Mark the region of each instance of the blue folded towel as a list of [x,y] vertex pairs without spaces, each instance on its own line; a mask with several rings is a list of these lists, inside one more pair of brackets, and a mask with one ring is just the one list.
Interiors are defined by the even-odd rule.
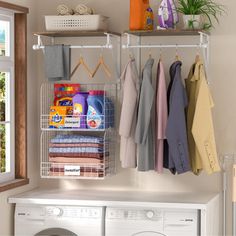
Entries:
[[103,137],[90,136],[74,135],[64,135],[58,134],[60,135],[56,135],[55,137],[51,139],[51,143],[88,143],[103,144],[104,140]]

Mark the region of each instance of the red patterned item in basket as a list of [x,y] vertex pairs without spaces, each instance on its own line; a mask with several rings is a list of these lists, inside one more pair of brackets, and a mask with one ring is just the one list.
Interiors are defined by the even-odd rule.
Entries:
[[68,97],[72,97],[77,94],[80,90],[80,84],[54,84],[54,95],[55,99],[57,98]]

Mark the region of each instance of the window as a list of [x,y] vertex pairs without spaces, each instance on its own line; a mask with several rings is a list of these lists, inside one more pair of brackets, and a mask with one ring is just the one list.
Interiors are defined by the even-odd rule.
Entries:
[[28,8],[5,2],[0,0],[0,192],[27,184],[29,181],[27,177],[27,127],[26,118],[27,98],[26,96],[27,92],[26,88],[27,84],[27,18]]
[[15,156],[14,149],[15,151],[14,140],[14,131],[15,127],[14,120],[14,113],[15,109],[14,104],[14,14],[10,12],[4,11],[0,11],[0,183],[12,180],[15,178]]

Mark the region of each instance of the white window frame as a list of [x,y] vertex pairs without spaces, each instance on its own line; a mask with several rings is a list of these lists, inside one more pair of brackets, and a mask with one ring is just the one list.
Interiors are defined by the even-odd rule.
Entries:
[[9,21],[10,25],[10,39],[9,44],[10,50],[9,49],[10,56],[0,56],[0,71],[5,72],[9,75],[6,81],[6,89],[9,85],[9,95],[6,91],[6,100],[5,104],[6,110],[6,122],[0,122],[0,124],[10,125],[9,132],[6,128],[6,159],[9,155],[8,162],[6,161],[6,165],[9,172],[4,173],[0,173],[0,183],[8,182],[15,179],[15,84],[14,77],[15,79],[14,70],[14,12],[5,10],[0,10],[0,20]]

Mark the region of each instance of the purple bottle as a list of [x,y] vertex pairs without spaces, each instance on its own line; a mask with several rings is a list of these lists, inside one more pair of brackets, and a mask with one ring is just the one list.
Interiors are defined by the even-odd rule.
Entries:
[[86,122],[86,116],[88,108],[87,102],[87,98],[89,94],[88,92],[80,92],[74,96],[73,99],[73,116],[78,117],[80,117],[80,123],[79,128],[84,129],[88,128],[87,127]]

